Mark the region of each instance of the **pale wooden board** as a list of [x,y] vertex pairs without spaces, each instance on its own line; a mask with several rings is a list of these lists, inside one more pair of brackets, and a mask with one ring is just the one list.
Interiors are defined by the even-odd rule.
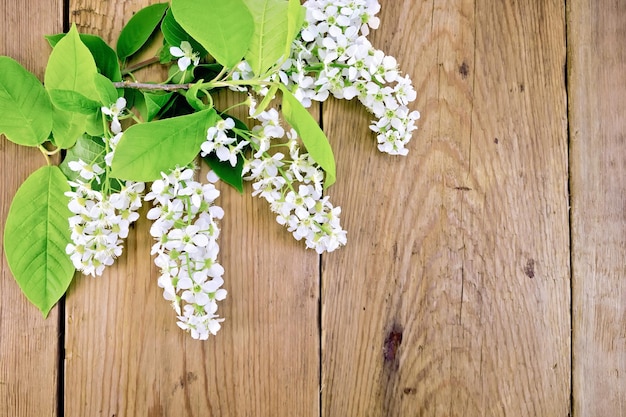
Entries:
[[[147,221],[141,220],[130,234],[123,258],[104,276],[96,279],[79,277],[71,288],[67,302],[65,407],[67,416],[107,415],[130,416],[317,416],[319,402],[318,259],[314,252],[308,252],[275,222],[265,202],[250,197],[250,187],[244,196],[223,186],[220,202],[226,213],[222,226],[220,260],[226,271],[224,277],[229,296],[220,306],[220,312],[226,319],[218,336],[206,342],[196,342],[177,328],[173,311],[163,298],[156,284],[158,274],[149,254],[152,242]],[[70,15],[82,31],[98,34],[114,44],[120,28],[146,1],[116,1],[83,0],[72,2]]]
[[[56,306],[44,320],[38,309],[27,301],[13,277],[6,261],[2,246],[0,258],[0,416],[57,416],[57,380],[59,315]],[[42,36],[62,31],[61,0],[42,2],[31,0],[17,2],[10,0],[0,0],[0,14],[2,21],[0,28],[0,55],[10,56],[42,79],[50,48]],[[15,145],[0,134],[0,236],[4,236],[4,225],[13,196],[18,188],[28,175],[47,162],[38,150]]]
[[573,373],[574,415],[578,417],[605,416],[626,416],[626,116],[626,6],[624,2],[580,0],[569,2],[568,31],[571,156],[573,309]]
[[382,2],[381,29],[375,32],[373,43],[398,59],[401,68],[411,76],[419,93],[415,107],[423,113],[408,157],[391,157],[379,154],[367,127],[369,118],[359,105],[330,101],[323,114],[324,125],[338,160],[338,183],[329,191],[333,201],[343,207],[343,222],[348,231],[348,247],[322,258],[322,416],[567,416],[570,408],[570,320],[567,135],[565,79],[565,12],[563,1],[532,0],[521,2],[408,0]]

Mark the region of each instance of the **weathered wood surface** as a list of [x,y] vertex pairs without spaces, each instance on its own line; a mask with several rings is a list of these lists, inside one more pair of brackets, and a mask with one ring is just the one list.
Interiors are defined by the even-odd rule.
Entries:
[[[0,265],[0,416],[57,416],[57,394],[59,339],[59,310],[56,306],[50,313],[47,320],[43,320],[40,312],[30,304],[22,294],[9,269],[2,245]],[[11,56],[42,79],[50,47],[45,42],[43,35],[62,31],[62,0],[16,2],[12,0],[0,0],[0,55]],[[0,235],[4,236],[4,224],[13,195],[29,174],[45,164],[45,159],[37,149],[16,146],[0,134],[0,168],[2,172],[0,179]]]
[[569,3],[568,41],[569,65],[569,113],[571,142],[572,258],[573,282],[573,416],[626,416],[626,70],[626,2],[597,2],[589,0],[578,0]]
[[[195,342],[177,328],[172,310],[161,296],[150,253],[149,223],[140,220],[126,243],[126,255],[100,279],[77,277],[70,289],[62,318],[55,307],[47,321],[20,294],[3,257],[0,306],[0,416],[320,416],[568,416],[625,416],[626,317],[624,299],[626,215],[624,125],[624,52],[626,10],[618,2],[578,0],[565,5],[562,1],[493,2],[484,0],[382,0],[381,28],[371,36],[375,45],[396,57],[416,86],[422,118],[407,158],[380,155],[367,128],[369,117],[357,104],[331,101],[324,105],[322,119],[338,160],[338,183],[329,191],[334,202],[343,207],[342,222],[348,230],[349,246],[319,259],[275,223],[264,202],[225,189],[220,201],[227,214],[222,224],[221,255],[229,297],[219,308],[227,320],[219,336],[207,342]],[[0,32],[0,54],[12,56],[42,77],[49,49],[39,36],[62,29],[61,2],[0,0],[3,22]],[[133,12],[152,2],[148,0],[70,0],[68,17],[84,32],[95,33],[112,43]],[[2,225],[11,199],[21,181],[44,161],[37,152],[20,149],[2,138]],[[57,398],[59,317],[64,321],[63,397]],[[569,54],[568,91],[565,78],[566,50]],[[571,158],[568,165],[568,104]],[[570,231],[568,181],[572,206]]]
[[323,416],[566,416],[569,410],[570,347],[566,95],[563,69],[565,62],[565,14],[563,2],[538,0],[521,2],[459,1],[418,2],[407,0],[383,7],[381,27],[388,31],[375,33],[374,44],[399,58],[399,63],[411,76],[419,92],[417,108],[422,111],[421,127],[406,159],[378,156],[367,132],[367,117],[361,110],[332,102],[322,116],[339,160],[339,183],[330,193],[344,206],[344,218],[352,244],[338,253],[323,257],[322,396]]

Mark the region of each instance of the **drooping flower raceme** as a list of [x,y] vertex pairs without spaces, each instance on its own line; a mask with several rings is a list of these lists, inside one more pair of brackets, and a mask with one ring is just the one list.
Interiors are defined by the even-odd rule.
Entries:
[[80,159],[68,162],[69,169],[77,173],[77,178],[68,182],[73,191],[65,193],[70,199],[68,206],[73,215],[69,220],[72,241],[66,247],[66,251],[73,263],[75,268],[85,275],[100,276],[106,267],[111,265],[122,253],[124,240],[128,235],[130,225],[139,218],[138,211],[142,204],[142,197],[145,186],[144,182],[122,181],[110,179],[108,173],[116,146],[123,134],[118,117],[125,111],[126,101],[120,97],[110,108],[102,107],[102,113],[112,117],[110,130],[116,134],[109,138],[105,135],[102,139],[106,153],[103,158],[100,154],[95,162],[88,163]]
[[[295,130],[287,131],[281,126],[278,112],[273,108],[252,117],[261,123],[249,131],[236,131],[241,136],[247,136],[246,144],[250,144],[254,152],[249,159],[245,159],[243,174],[245,179],[254,182],[252,195],[264,198],[270,205],[270,209],[277,215],[276,220],[290,231],[296,240],[304,240],[307,247],[314,249],[319,253],[330,252],[346,244],[346,233],[341,227],[339,217],[341,209],[332,205],[328,196],[323,196],[324,172],[308,153],[301,151]],[[235,139],[234,124],[218,122],[220,133],[208,135],[210,143],[233,143]],[[216,152],[217,158],[223,161],[230,160],[233,156],[227,153],[221,154]],[[256,106],[255,100],[251,97],[250,116],[254,115]],[[281,152],[269,153],[270,147],[274,149],[284,148],[287,155]],[[218,136],[225,136],[230,139],[219,139]],[[209,145],[203,145],[203,149],[209,149]]]
[[65,194],[70,197],[69,208],[73,215],[69,220],[72,242],[67,245],[66,250],[76,269],[87,275],[98,276],[102,274],[106,266],[112,265],[115,259],[121,255],[123,247],[123,241],[128,235],[130,225],[138,219],[139,215],[137,211],[141,206],[141,196],[144,189],[144,183],[137,183],[129,181],[123,184],[119,192],[114,192],[108,195],[92,188],[93,173],[103,169],[97,165],[89,165],[79,160],[78,163],[69,165],[71,169],[79,173],[79,178],[74,181],[68,181],[73,190]]
[[217,241],[220,231],[217,221],[223,217],[223,210],[214,204],[220,193],[215,187],[217,176],[211,172],[207,175],[208,183],[203,184],[193,179],[194,171],[190,168],[176,168],[152,184],[151,190],[145,197],[145,201],[153,201],[154,206],[146,216],[153,221],[150,232],[156,241],[152,248],[152,254],[156,256],[154,263],[160,268],[161,274],[157,283],[163,290],[163,295],[166,300],[170,301],[178,317],[178,327],[190,332],[193,339],[206,340],[210,334],[214,335],[220,330],[222,320],[217,314],[217,301],[223,300],[227,294],[226,290],[222,289],[224,268],[217,261],[219,246]]
[[[407,155],[406,147],[416,128],[415,121],[420,118],[419,112],[409,110],[408,104],[415,100],[416,94],[409,77],[400,75],[396,59],[373,47],[367,38],[370,29],[378,28],[379,20],[376,15],[381,8],[377,0],[309,0],[304,3],[306,10],[304,26],[299,36],[292,45],[291,55],[283,65],[280,72],[274,75],[272,81],[281,82],[289,87],[292,92],[306,108],[314,101],[324,101],[331,95],[336,98],[349,100],[356,97],[375,117],[370,126],[371,130],[377,134],[378,150],[395,155]],[[244,60],[233,74],[233,79],[249,79],[254,77],[251,67]],[[268,88],[260,88],[255,92],[265,95]]]
[[334,97],[349,99],[357,97],[376,118],[369,127],[377,134],[378,149],[386,153],[404,155],[409,151],[405,147],[412,136],[412,132],[416,129],[415,122],[419,117],[419,112],[409,110],[407,105],[417,97],[409,76],[401,76],[395,59],[374,48],[366,37],[371,29],[378,28],[379,20],[376,15],[381,8],[377,0],[309,0],[304,4],[307,10],[304,29],[301,33],[301,39],[294,43],[291,66],[287,72],[294,88],[301,90],[304,88],[296,84],[298,80],[303,77],[302,70],[315,69],[308,72],[313,74],[315,81],[311,87],[300,92],[301,96],[317,100],[321,93],[327,89]]

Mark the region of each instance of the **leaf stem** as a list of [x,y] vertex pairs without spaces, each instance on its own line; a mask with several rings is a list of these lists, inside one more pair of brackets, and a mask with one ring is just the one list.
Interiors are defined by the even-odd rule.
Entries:
[[51,164],[51,162],[49,156],[50,155],[43,145],[39,145],[38,148],[44,156],[45,159],[48,166],[52,165]]

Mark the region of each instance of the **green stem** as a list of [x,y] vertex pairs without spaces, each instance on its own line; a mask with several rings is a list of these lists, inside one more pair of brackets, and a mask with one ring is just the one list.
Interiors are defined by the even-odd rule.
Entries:
[[39,145],[38,148],[40,150],[44,157],[48,166],[52,165],[51,164],[51,162],[49,156],[50,155],[43,145]]

